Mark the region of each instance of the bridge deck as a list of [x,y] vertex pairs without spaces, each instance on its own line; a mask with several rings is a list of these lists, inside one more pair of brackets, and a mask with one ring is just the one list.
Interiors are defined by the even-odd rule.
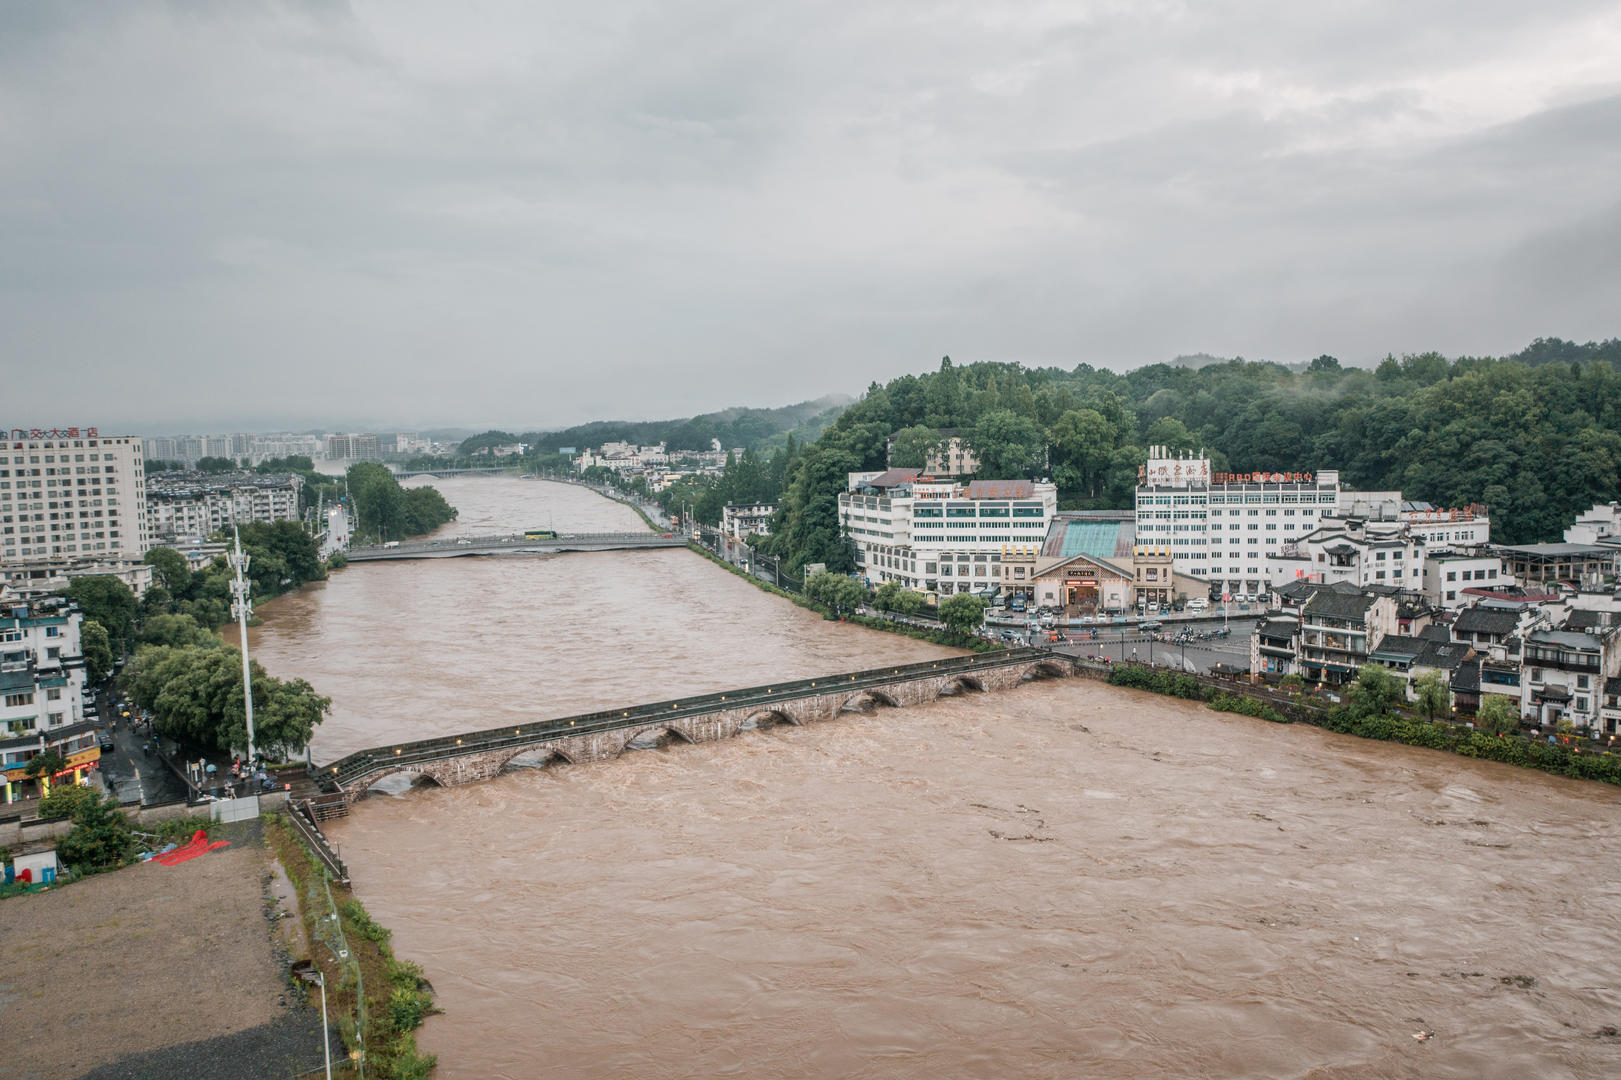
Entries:
[[1041,648],[1024,647],[991,653],[864,670],[624,707],[525,724],[383,746],[357,752],[320,768],[318,779],[329,790],[358,781],[375,772],[398,770],[402,766],[527,745],[541,746],[548,742],[608,731],[647,726],[652,722],[675,720],[714,711],[766,707],[837,691],[848,692],[913,680],[968,674],[1051,659],[1071,667],[1072,657]]
[[528,540],[515,536],[471,537],[428,541],[402,542],[390,547],[370,546],[351,548],[345,554],[348,562],[355,562],[460,557],[508,552],[554,554],[569,551],[591,551],[685,547],[687,540],[679,535],[666,536],[646,531],[630,533],[560,534],[554,538]]

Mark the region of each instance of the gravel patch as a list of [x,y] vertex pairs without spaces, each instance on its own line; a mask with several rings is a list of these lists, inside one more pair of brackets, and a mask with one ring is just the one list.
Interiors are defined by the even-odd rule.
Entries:
[[[269,1023],[233,1034],[130,1055],[82,1074],[79,1080],[171,1080],[182,1077],[194,1077],[200,1080],[261,1080],[265,1078],[290,1078],[323,1066],[319,1010],[304,1009],[297,1013],[286,1014]],[[333,1051],[340,1063],[343,1059],[342,1044],[333,1032]]]

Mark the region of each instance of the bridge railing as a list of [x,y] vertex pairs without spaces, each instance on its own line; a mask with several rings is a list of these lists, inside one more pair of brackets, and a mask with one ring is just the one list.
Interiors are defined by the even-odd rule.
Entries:
[[834,685],[847,691],[924,677],[961,674],[1048,659],[1071,663],[1073,658],[1039,647],[1023,647],[997,652],[863,670],[668,700],[491,729],[382,746],[357,752],[321,767],[317,777],[324,785],[349,783],[378,770],[519,745],[640,726],[663,719],[670,719],[722,709],[753,707],[828,693]]
[[666,540],[660,535],[643,531],[638,532],[590,533],[558,533],[554,538],[526,539],[520,535],[506,534],[482,537],[455,537],[436,540],[400,542],[391,547],[373,545],[350,548],[349,555],[394,554],[459,547],[521,547],[557,543],[622,543],[653,544]]

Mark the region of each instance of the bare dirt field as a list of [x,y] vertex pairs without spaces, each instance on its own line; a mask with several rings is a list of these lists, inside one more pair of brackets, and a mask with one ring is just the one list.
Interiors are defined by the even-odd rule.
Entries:
[[[319,1015],[297,1004],[274,948],[264,909],[265,881],[271,866],[254,828],[231,830],[232,846],[172,867],[144,863],[45,892],[5,900],[0,910],[0,1024],[11,1049],[0,1062],[3,1080],[58,1080],[108,1069],[106,1075],[290,1075],[310,1058],[320,1064]],[[216,1061],[234,1059],[236,1067],[212,1068]]]

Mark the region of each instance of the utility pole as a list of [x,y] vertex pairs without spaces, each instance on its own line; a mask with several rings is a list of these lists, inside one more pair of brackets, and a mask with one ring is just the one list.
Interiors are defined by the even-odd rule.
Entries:
[[248,619],[251,612],[251,603],[248,584],[244,577],[251,558],[241,548],[239,530],[233,525],[234,551],[228,557],[228,563],[235,573],[231,584],[232,608],[239,624],[247,736],[247,760],[251,763],[254,759],[254,737],[253,706],[248,648]]

